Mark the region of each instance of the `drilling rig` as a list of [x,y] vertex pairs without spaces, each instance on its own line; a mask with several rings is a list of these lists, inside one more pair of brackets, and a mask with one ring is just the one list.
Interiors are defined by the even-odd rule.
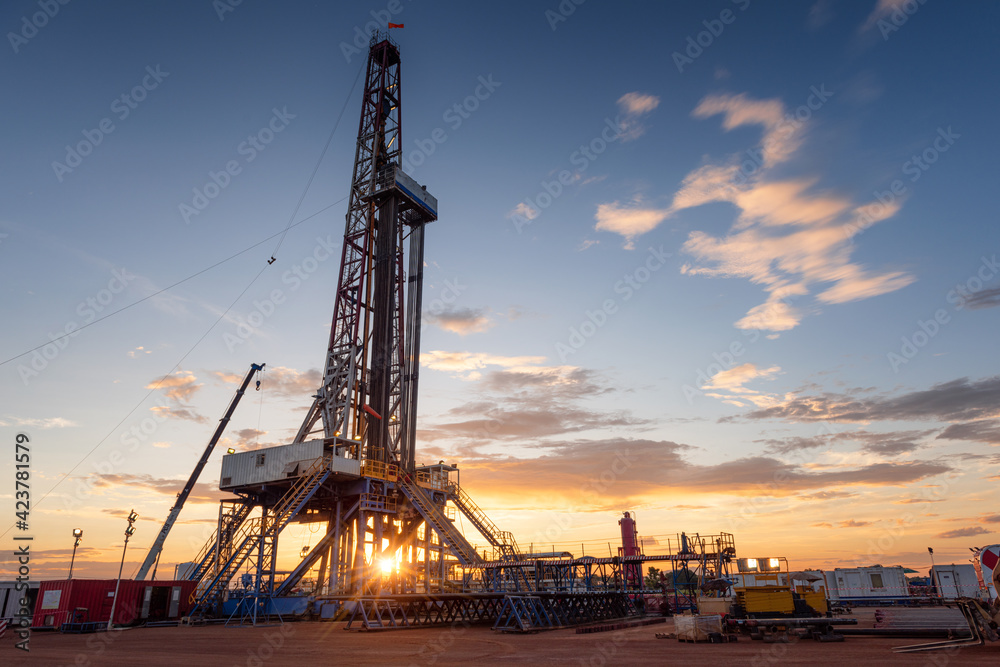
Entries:
[[[370,43],[340,267],[322,383],[292,443],[224,456],[219,488],[236,496],[220,502],[216,530],[193,562],[188,577],[199,582],[195,595],[200,612],[219,613],[234,580],[243,582],[244,594],[265,607],[269,599],[289,595],[314,568],[316,572],[313,594],[347,598],[391,594],[433,594],[468,591],[479,584],[484,558],[448,517],[455,507],[483,536],[497,559],[515,559],[520,553],[511,533],[500,531],[452,478],[458,467],[446,464],[417,467],[415,461],[424,240],[425,225],[437,219],[437,200],[402,170],[402,108],[400,47],[384,33],[374,33]],[[294,523],[323,524],[320,540],[300,555],[301,561],[290,571],[277,571],[278,544],[282,530]]]
[[[216,529],[186,570],[188,579],[196,581],[193,616],[239,613],[241,620],[278,615],[283,604],[307,600],[322,618],[328,608],[353,610],[346,628],[356,621],[368,629],[467,622],[495,622],[495,630],[526,631],[596,622],[635,614],[633,599],[644,557],[641,553],[599,559],[561,554],[524,554],[511,533],[500,529],[459,485],[457,464],[415,465],[416,431],[425,226],[438,218],[437,199],[402,170],[402,102],[399,46],[384,33],[374,33],[370,43],[340,267],[322,381],[294,439],[289,444],[228,454],[223,459],[219,488],[234,495],[220,502]],[[277,570],[279,538],[286,527],[295,524],[321,525],[316,545],[302,549],[292,570]],[[485,539],[481,553],[454,524],[456,515]]]

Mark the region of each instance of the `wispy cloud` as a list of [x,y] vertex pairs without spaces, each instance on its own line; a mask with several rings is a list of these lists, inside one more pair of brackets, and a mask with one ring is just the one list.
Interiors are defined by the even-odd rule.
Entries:
[[44,430],[56,428],[66,428],[79,426],[78,424],[70,420],[61,417],[47,418],[28,418],[8,417],[4,420],[0,420],[0,426],[14,426],[36,428]]
[[744,386],[749,382],[759,379],[769,379],[781,371],[781,367],[759,368],[754,363],[746,363],[729,369],[720,371],[711,377],[709,383],[702,387],[707,395],[721,399],[725,402],[742,407],[749,403],[761,407],[774,404],[778,399],[773,396]]
[[206,417],[198,413],[189,407],[154,406],[149,409],[154,413],[165,419],[177,419],[193,421],[197,423],[205,423],[208,421]]
[[643,207],[640,201],[634,201],[630,204],[623,205],[617,201],[599,205],[596,216],[597,223],[595,229],[599,231],[606,231],[620,234],[627,239],[627,248],[632,249],[632,239],[657,227],[670,213],[669,209],[662,209]]
[[507,216],[509,218],[519,216],[531,221],[538,217],[539,212],[525,202],[521,202],[510,211],[508,211]]
[[465,379],[478,379],[481,375],[481,371],[490,366],[497,366],[515,371],[520,370],[527,370],[531,372],[537,372],[547,358],[540,356],[516,356],[512,357],[485,353],[457,352],[435,350],[421,353],[421,365],[429,369],[448,372]]
[[778,99],[764,100],[754,99],[745,94],[730,95],[722,94],[708,96],[702,100],[692,113],[694,117],[702,119],[721,114],[723,115],[723,128],[728,131],[747,125],[761,125],[764,129],[762,142],[763,166],[768,167],[787,160],[800,147],[803,128],[801,123],[787,122],[784,104]]
[[975,441],[996,445],[1000,445],[1000,420],[980,420],[971,422],[949,425],[937,438],[939,439]]
[[[322,382],[322,373],[318,368],[303,371],[281,366],[267,366],[264,372],[257,375],[257,379],[261,381],[261,390],[266,391],[273,395],[294,398],[307,398],[313,394]],[[229,371],[212,371],[211,374],[221,382],[228,385],[240,383],[243,376]]]
[[[136,491],[145,491],[161,495],[174,496],[183,489],[184,481],[159,478],[146,474],[110,473],[112,474],[97,474],[93,476],[93,488],[116,490],[127,494]],[[220,499],[230,495],[220,491],[214,485],[207,483],[197,483],[193,488],[187,502],[202,503],[216,503]]]
[[179,402],[187,402],[198,390],[202,385],[197,383],[197,377],[189,371],[179,371],[171,375],[166,376],[150,383],[145,387],[148,389],[161,389],[166,397]]
[[935,536],[936,538],[947,539],[966,537],[970,537],[978,535],[990,534],[992,532],[980,526],[973,526],[975,527],[970,527],[952,530],[941,533]]
[[825,393],[818,395],[792,395],[780,404],[750,412],[744,416],[750,419],[781,419],[798,422],[832,421],[839,422],[875,422],[885,420],[913,420],[922,421],[934,419],[949,422],[981,422],[967,433],[982,433],[983,425],[981,420],[1000,418],[1000,375],[973,381],[963,378],[935,385],[929,389],[896,396]]
[[901,11],[906,4],[915,0],[878,0],[876,6],[863,24],[859,28],[859,32],[863,32],[868,30],[877,25],[878,21],[890,16],[894,11]]
[[982,290],[971,294],[963,295],[963,305],[972,309],[980,309],[1000,306],[1000,288],[993,288]]
[[495,323],[488,315],[490,309],[482,308],[478,309],[470,308],[451,308],[441,312],[425,314],[425,319],[429,322],[436,325],[440,328],[463,336],[475,333],[482,333],[493,327]]
[[460,440],[483,444],[501,440],[515,439],[528,446],[537,439],[604,428],[624,428],[640,426],[646,422],[625,411],[607,412],[585,405],[582,401],[615,391],[591,371],[569,366],[543,366],[518,363],[519,358],[499,359],[510,365],[502,370],[489,370],[481,376],[477,373],[475,380],[473,400],[448,410],[440,418],[431,420],[420,432],[425,441]]
[[714,464],[691,463],[685,456],[690,447],[676,442],[634,439],[604,439],[567,441],[537,445],[539,456],[529,458],[503,457],[467,457],[462,459],[462,468],[490,495],[501,496],[523,505],[537,501],[539,507],[575,506],[587,511],[598,511],[602,503],[587,495],[587,491],[614,469],[613,482],[601,485],[601,499],[613,508],[627,501],[638,502],[643,498],[662,499],[665,494],[752,495],[756,497],[797,497],[802,491],[843,493],[845,487],[902,487],[953,470],[947,464],[937,461],[889,462],[858,466],[839,466],[816,471],[769,457],[747,457]]
[[635,92],[630,92],[622,96],[617,103],[621,112],[621,116],[618,121],[621,130],[619,134],[622,141],[629,141],[639,138],[645,131],[645,127],[641,121],[641,117],[651,112],[659,105],[659,98],[652,95]]
[[845,444],[861,445],[859,451],[883,457],[895,457],[915,451],[923,446],[919,441],[934,433],[935,429],[881,432],[872,432],[865,430],[820,434],[806,437],[798,436],[776,439],[756,440],[766,445],[765,452],[784,455],[806,450],[822,448]]
[[617,201],[598,205],[595,229],[616,233],[626,238],[626,247],[632,247],[635,237],[651,230],[683,210],[711,203],[731,203],[739,212],[729,233],[721,237],[697,230],[691,232],[681,249],[694,259],[681,267],[684,274],[728,278],[741,278],[762,286],[769,295],[764,303],[754,307],[735,323],[738,328],[782,332],[797,327],[806,311],[789,303],[792,298],[805,297],[818,288],[815,298],[819,303],[836,304],[865,299],[897,290],[913,282],[914,277],[903,271],[874,271],[852,261],[851,237],[862,219],[865,227],[892,217],[901,209],[901,199],[887,206],[879,202],[854,203],[848,197],[824,190],[817,176],[777,179],[771,177],[776,166],[789,162],[801,152],[809,122],[796,119],[779,99],[755,99],[745,94],[721,94],[704,97],[691,114],[698,119],[721,115],[723,129],[729,131],[748,126],[761,127],[760,144],[751,150],[703,165],[687,174],[668,207],[647,206],[638,201],[624,205]]

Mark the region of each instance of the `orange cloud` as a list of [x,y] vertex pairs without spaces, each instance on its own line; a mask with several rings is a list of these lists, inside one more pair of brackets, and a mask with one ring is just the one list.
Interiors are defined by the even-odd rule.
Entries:
[[596,216],[597,222],[595,229],[599,231],[607,231],[620,234],[628,240],[630,246],[632,238],[652,230],[662,222],[671,212],[666,209],[662,210],[635,206],[621,206],[617,201],[609,204],[599,204]]
[[165,376],[159,380],[152,382],[145,387],[148,389],[163,389],[166,397],[179,402],[187,402],[191,397],[202,385],[197,383],[197,379],[195,375],[189,371],[179,371],[172,375]]

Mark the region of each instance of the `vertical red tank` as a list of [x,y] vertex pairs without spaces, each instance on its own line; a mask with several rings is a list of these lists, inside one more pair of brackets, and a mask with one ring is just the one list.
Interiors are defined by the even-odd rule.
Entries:
[[622,541],[621,556],[633,556],[640,555],[640,549],[638,543],[638,537],[635,519],[631,518],[630,512],[625,511],[619,522],[621,530]]
[[[638,537],[636,523],[627,510],[619,521],[622,538],[622,545],[619,550],[620,557],[636,556],[640,555],[641,551],[638,544]],[[643,585],[641,564],[637,563],[629,563],[624,566],[623,571],[626,587],[632,589],[641,589]]]

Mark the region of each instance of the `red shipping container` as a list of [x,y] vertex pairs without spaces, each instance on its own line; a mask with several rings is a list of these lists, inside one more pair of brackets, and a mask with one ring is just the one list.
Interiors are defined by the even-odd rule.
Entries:
[[[32,624],[33,629],[58,629],[65,623],[107,622],[110,616],[115,593],[116,579],[100,580],[74,579],[73,580],[41,581]],[[193,606],[191,597],[197,583],[192,581],[144,581],[122,580],[119,587],[118,602],[114,606],[114,625],[130,625],[153,621],[177,619],[188,614]]]

